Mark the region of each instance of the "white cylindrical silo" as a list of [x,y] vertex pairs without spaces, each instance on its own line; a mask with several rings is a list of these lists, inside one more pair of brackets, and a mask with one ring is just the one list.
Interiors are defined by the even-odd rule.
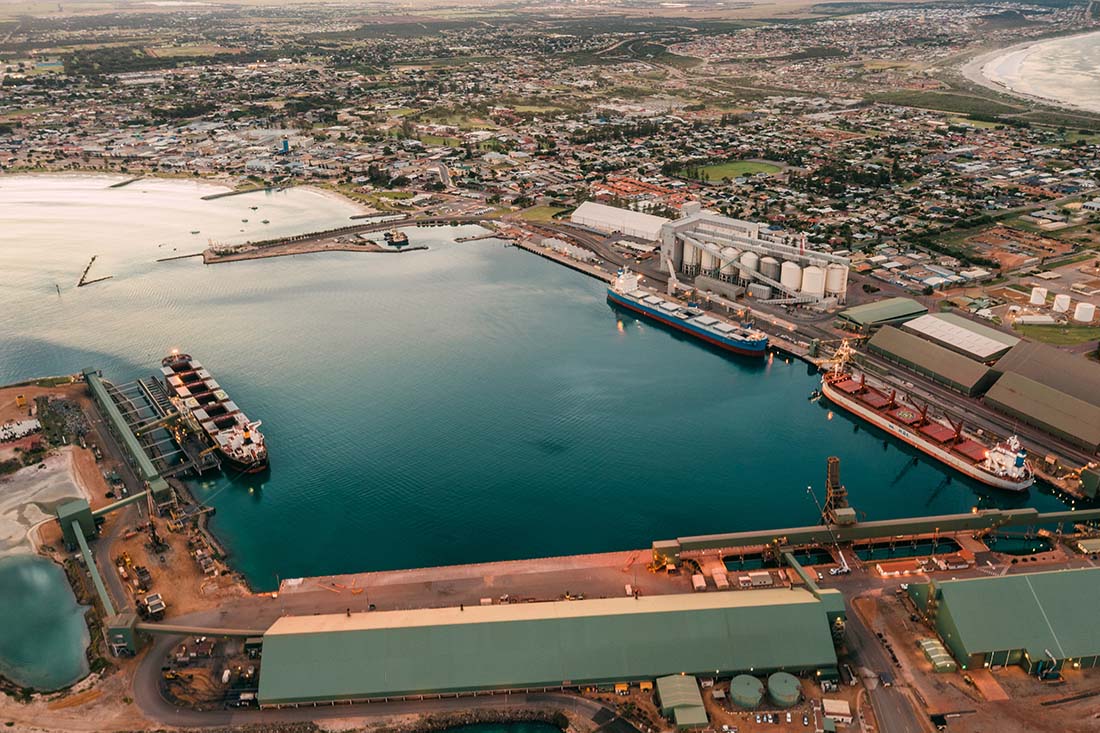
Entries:
[[1067,294],[1057,294],[1054,299],[1053,306],[1053,311],[1060,313],[1066,313],[1069,311],[1071,303],[1071,296]]
[[754,252],[749,251],[742,254],[740,261],[740,271],[742,280],[751,280],[753,276],[758,270],[760,257]]
[[1032,289],[1029,301],[1030,305],[1037,306],[1045,304],[1048,292],[1047,288],[1039,287],[1037,286],[1032,288]]
[[1090,323],[1094,320],[1096,312],[1096,305],[1086,302],[1079,302],[1074,311],[1073,319],[1078,322],[1085,323]]
[[701,260],[700,252],[698,248],[686,242],[683,247],[683,255],[682,266],[685,271],[697,268]]
[[719,268],[719,261],[717,256],[708,250],[701,250],[701,272],[708,274],[714,273]]
[[824,297],[825,289],[825,272],[821,267],[814,265],[810,265],[804,269],[802,275],[801,292],[806,295],[812,296],[818,298]]
[[738,275],[738,268],[737,264],[740,253],[738,250],[732,247],[726,247],[722,249],[721,256],[722,263],[720,269],[720,275],[723,280],[733,281],[737,279]]
[[777,281],[780,276],[780,264],[778,260],[770,256],[765,256],[759,261],[760,273],[765,277]]
[[796,263],[792,261],[785,261],[782,265],[779,281],[782,286],[792,292],[800,290],[802,279],[802,271],[800,266]]
[[826,294],[836,296],[841,296],[846,293],[847,288],[848,268],[843,265],[836,263],[831,263],[826,268],[826,283],[825,290]]

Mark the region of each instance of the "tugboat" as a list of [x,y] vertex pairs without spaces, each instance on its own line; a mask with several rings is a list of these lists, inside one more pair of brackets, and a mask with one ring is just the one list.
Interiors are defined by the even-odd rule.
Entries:
[[162,373],[169,392],[170,398],[182,415],[189,418],[200,427],[211,443],[229,466],[243,473],[259,473],[268,467],[268,455],[264,436],[259,430],[262,421],[250,421],[202,365],[189,355],[174,351],[162,360]]
[[391,246],[400,248],[408,245],[408,236],[403,232],[396,229],[392,229],[384,234],[385,241]]
[[961,420],[957,425],[947,418],[937,420],[928,415],[928,406],[918,407],[913,399],[891,388],[873,386],[864,374],[857,374],[848,367],[853,351],[845,340],[834,357],[834,366],[822,376],[821,394],[832,403],[861,418],[937,460],[986,485],[1013,492],[1026,491],[1034,482],[1034,474],[1028,461],[1026,452],[1016,435],[990,446],[964,430]]

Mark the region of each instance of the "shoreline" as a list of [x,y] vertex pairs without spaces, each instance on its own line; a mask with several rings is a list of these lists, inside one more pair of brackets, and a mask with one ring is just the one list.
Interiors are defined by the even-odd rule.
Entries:
[[1100,114],[1100,109],[1091,109],[1057,98],[1044,96],[1019,90],[1006,83],[992,78],[984,73],[984,68],[995,60],[1034,49],[1042,44],[1100,34],[1100,28],[1067,35],[1057,35],[1036,39],[1032,39],[1001,48],[983,51],[972,57],[956,69],[967,80],[986,89],[1010,96],[1020,100],[1053,106],[1063,110],[1077,113]]

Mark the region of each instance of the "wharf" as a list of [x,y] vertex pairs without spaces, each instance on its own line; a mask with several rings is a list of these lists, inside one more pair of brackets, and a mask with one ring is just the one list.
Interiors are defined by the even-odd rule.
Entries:
[[133,183],[143,180],[145,176],[136,176],[123,181],[114,183],[109,186],[109,188],[121,188]]
[[591,277],[610,283],[614,276],[598,266],[578,261],[551,249],[543,247],[522,239],[518,239],[513,242],[513,246],[520,248],[537,255],[556,262]]
[[202,196],[200,200],[208,201],[228,197],[263,191],[267,191],[274,190],[270,186],[259,186],[250,188],[221,192]]
[[581,594],[589,598],[626,596],[626,584],[646,595],[691,592],[690,577],[648,571],[653,552],[647,549],[629,551],[375,572],[283,580],[280,586],[280,601],[292,607],[312,599],[326,604],[345,603],[354,610],[373,603],[379,608],[392,609],[477,605],[484,599],[491,598],[494,603],[548,601]]

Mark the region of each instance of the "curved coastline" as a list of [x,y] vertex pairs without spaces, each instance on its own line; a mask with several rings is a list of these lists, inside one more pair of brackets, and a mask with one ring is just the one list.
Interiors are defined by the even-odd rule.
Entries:
[[974,56],[960,67],[960,72],[969,81],[988,89],[1020,99],[1058,107],[1070,111],[1092,113],[1100,113],[1100,103],[1094,108],[1078,104],[1057,96],[1042,95],[1020,89],[1003,78],[1008,74],[995,75],[985,70],[997,61],[1010,64],[1013,70],[1017,71],[1030,55],[1046,44],[1067,41],[1089,36],[1100,36],[1100,28],[1070,35],[1030,40],[1005,47],[987,51]]

